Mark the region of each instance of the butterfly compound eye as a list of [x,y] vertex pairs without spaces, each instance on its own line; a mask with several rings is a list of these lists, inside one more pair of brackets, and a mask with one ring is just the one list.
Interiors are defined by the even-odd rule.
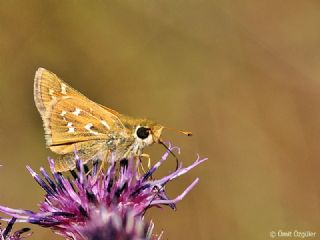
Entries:
[[138,137],[141,139],[144,139],[148,137],[150,133],[150,128],[140,127],[136,130],[138,131],[136,132]]

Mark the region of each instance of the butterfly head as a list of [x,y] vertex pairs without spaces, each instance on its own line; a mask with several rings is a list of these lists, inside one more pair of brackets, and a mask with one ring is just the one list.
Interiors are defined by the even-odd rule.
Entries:
[[139,124],[136,124],[134,130],[134,135],[136,139],[136,141],[142,145],[142,147],[144,147],[150,145],[154,143],[158,143],[163,144],[163,142],[161,138],[162,132],[164,128],[178,132],[191,137],[192,133],[191,132],[179,130],[174,129],[165,127],[162,125],[156,123],[149,120],[143,120],[145,121],[140,121]]
[[134,131],[134,135],[138,142],[139,142],[143,145],[146,146],[150,145],[154,143],[158,143],[161,141],[160,138],[164,127],[162,125],[154,123],[154,122],[149,121],[142,124],[137,125]]
[[192,136],[191,132],[174,129],[165,127],[159,124],[157,124],[148,120],[144,121],[142,121],[143,124],[137,125],[135,129],[135,134],[134,134],[136,141],[135,141],[137,148],[133,148],[137,149],[136,153],[141,153],[141,150],[145,147],[154,143],[158,143],[164,146],[173,156],[176,160],[177,164],[177,169],[178,167],[178,163],[179,161],[177,157],[163,141],[162,142],[161,136],[163,129],[166,128],[170,130],[173,130],[179,133],[181,133],[188,136]]

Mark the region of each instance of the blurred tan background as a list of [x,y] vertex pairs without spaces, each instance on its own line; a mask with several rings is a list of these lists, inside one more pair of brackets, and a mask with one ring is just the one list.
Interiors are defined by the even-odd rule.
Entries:
[[[166,132],[164,137],[182,148],[182,159],[186,166],[196,159],[196,152],[210,160],[193,170],[189,174],[168,185],[170,196],[175,197],[199,175],[201,181],[179,205],[176,213],[168,208],[150,210],[148,217],[156,222],[156,232],[165,231],[163,239],[270,239],[269,231],[314,231],[320,239],[320,61],[320,1],[208,1],[141,0],[137,1],[0,1],[0,142],[1,146],[0,203],[14,208],[34,209],[43,196],[43,192],[36,184],[26,170],[25,165],[29,164],[35,169],[47,165],[46,158],[54,155],[45,149],[42,123],[33,101],[33,79],[36,69],[41,66],[52,71],[93,100],[131,116],[148,117],[169,126],[194,131],[194,137],[188,138],[174,133]],[[49,231],[33,227],[34,233],[32,239],[60,239]],[[148,150],[156,160],[165,149],[160,146],[154,146]],[[172,160],[159,174],[165,174],[175,166]]]

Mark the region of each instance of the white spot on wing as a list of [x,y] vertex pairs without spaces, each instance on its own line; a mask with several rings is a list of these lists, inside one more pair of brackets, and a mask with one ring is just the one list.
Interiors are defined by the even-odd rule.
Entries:
[[62,115],[62,117],[66,115],[67,112],[66,111],[62,111],[60,115],[61,117]]
[[105,120],[101,120],[102,125],[103,125],[108,129],[110,129],[110,127],[106,121]]
[[90,128],[94,125],[91,123],[89,123],[85,125],[85,129],[89,130],[88,131],[92,129]]
[[53,89],[49,89],[49,94],[51,97],[51,99],[55,99],[56,97],[54,95],[54,90]]
[[89,123],[85,125],[85,129],[86,129],[91,133],[95,135],[98,135],[98,132],[94,131],[91,129],[93,126],[93,124],[91,123]]
[[62,94],[66,94],[67,93],[66,90],[66,85],[63,83],[61,83],[61,92]]
[[81,111],[81,109],[77,108],[76,108],[74,112],[72,112],[74,115],[79,116],[79,115]]
[[75,132],[75,128],[73,127],[73,123],[72,122],[68,122],[67,126],[68,128],[68,133],[74,133]]

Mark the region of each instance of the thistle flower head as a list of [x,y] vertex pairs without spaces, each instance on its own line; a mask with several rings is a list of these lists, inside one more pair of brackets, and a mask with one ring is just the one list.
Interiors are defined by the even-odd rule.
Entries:
[[[167,158],[170,152],[177,148],[170,146],[168,150],[157,163],[144,174],[140,174],[138,170],[140,161],[132,159],[126,160],[122,160],[119,167],[116,162],[112,161],[107,169],[100,171],[97,163],[94,164],[90,172],[86,173],[85,168],[75,151],[75,158],[77,161],[77,166],[73,174],[73,178],[66,177],[61,174],[54,171],[54,163],[52,159],[49,160],[52,176],[51,178],[44,168],[40,169],[41,175],[37,174],[30,167],[26,167],[40,186],[44,189],[46,193],[44,201],[40,203],[38,212],[8,208],[0,205],[0,210],[22,222],[27,222],[51,228],[56,233],[70,239],[94,239],[96,240],[111,239],[106,236],[121,236],[118,238],[110,238],[113,239],[128,239],[120,237],[128,236],[131,239],[156,239],[152,233],[153,223],[148,224],[144,223],[143,216],[146,210],[153,206],[161,207],[166,204],[175,210],[175,204],[183,198],[197,183],[199,179],[195,179],[180,195],[173,199],[169,199],[166,194],[164,188],[167,183],[176,178],[186,173],[194,167],[206,160],[198,158],[194,163],[187,167],[182,167],[182,164],[173,172],[159,179],[151,179],[152,174],[156,171]],[[95,235],[96,229],[105,230],[98,236]]]
[[140,216],[136,216],[133,211],[128,210],[130,209],[125,210],[125,214],[121,213],[116,210],[110,211],[103,207],[102,206],[99,210],[94,213],[91,221],[89,221],[87,225],[78,230],[83,234],[85,239],[92,240],[120,239],[160,239],[162,235],[152,235],[152,233],[154,226],[153,222],[145,223],[144,219]]

